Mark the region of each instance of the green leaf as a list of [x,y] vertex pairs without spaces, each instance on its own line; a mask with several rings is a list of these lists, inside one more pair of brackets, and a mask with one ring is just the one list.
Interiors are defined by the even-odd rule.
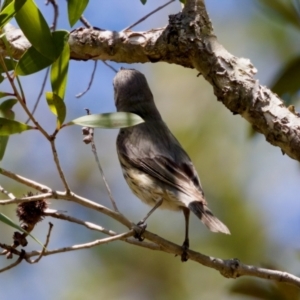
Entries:
[[22,232],[27,234],[28,235],[39,244],[44,248],[44,246],[41,242],[28,232],[24,230],[24,229],[14,222],[9,218],[3,214],[1,212],[0,214],[0,221]]
[[13,0],[4,0],[3,3],[2,8],[1,6],[1,11],[3,11],[6,6],[10,4]]
[[48,25],[45,20],[43,16],[36,5],[33,0],[27,0],[25,4],[22,7],[17,13],[15,17],[17,22],[24,34],[35,49],[39,52],[44,56],[53,61],[56,59],[57,55],[51,32]]
[[147,1],[148,0],[140,0],[143,5],[145,5]]
[[5,92],[0,91],[0,98],[6,97],[7,96],[11,96],[9,95]]
[[0,28],[1,28],[13,18],[18,10],[20,10],[26,1],[27,0],[16,0],[18,1],[13,1],[6,5],[4,9],[1,11],[0,16]]
[[73,27],[75,23],[76,23],[83,13],[89,1],[87,0],[79,0],[81,1],[75,0],[68,0],[68,15],[70,26]]
[[5,118],[0,118],[0,136],[7,136],[13,134],[20,133],[27,130],[34,129],[34,127],[29,125]]
[[[11,118],[11,112],[12,107],[19,101],[16,99],[8,99],[6,100],[0,104],[0,117]],[[0,93],[1,95],[1,91]]]
[[32,45],[23,55],[19,61],[16,67],[15,71],[17,75],[23,75],[23,76],[32,74],[37,72],[50,66],[53,62],[53,61],[44,56],[38,52]]
[[68,50],[64,50],[64,45],[66,44],[66,40],[68,36],[66,31],[54,31],[53,34],[53,39],[57,53],[57,57],[53,60],[46,57],[39,52],[33,47],[30,47],[24,54],[19,61],[17,65],[15,70],[16,74],[21,75],[29,75],[39,71],[48,67],[53,63],[62,52],[64,52],[63,56],[63,60],[65,61],[66,51]]
[[[11,110],[14,105],[18,102],[16,99],[8,99],[0,104],[0,117],[4,117],[13,120],[15,115],[14,116],[14,112]],[[9,138],[9,136],[0,136],[0,161],[3,159],[8,142]]]
[[293,95],[300,90],[300,80],[299,82],[300,74],[300,56],[298,56],[288,63],[285,67],[281,69],[276,77],[276,79],[272,85],[271,90],[278,94],[278,95],[282,97],[285,94]]
[[144,121],[141,117],[137,115],[132,113],[122,112],[115,112],[117,113],[112,113],[96,114],[84,116],[71,121],[66,125],[71,125],[75,124],[78,125],[91,127],[110,128],[112,129],[117,128],[122,128],[136,125],[144,122]]
[[57,127],[60,128],[64,121],[66,116],[66,107],[64,101],[56,94],[50,92],[46,92],[46,99],[50,110],[56,117],[57,115]]
[[52,89],[53,93],[58,95],[61,99],[64,99],[67,80],[69,62],[70,52],[69,45],[67,41],[69,34],[67,31],[57,31],[55,34],[60,35],[57,39],[59,44],[63,39],[64,41],[64,45],[60,55],[54,63],[53,63],[50,76]]

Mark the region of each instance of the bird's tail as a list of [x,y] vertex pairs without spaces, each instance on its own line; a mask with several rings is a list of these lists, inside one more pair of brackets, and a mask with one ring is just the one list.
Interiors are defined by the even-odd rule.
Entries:
[[199,201],[192,201],[188,206],[191,211],[203,222],[203,224],[213,232],[220,232],[226,234],[230,234],[230,232],[226,225],[223,224],[219,219],[215,217],[208,207],[206,205]]

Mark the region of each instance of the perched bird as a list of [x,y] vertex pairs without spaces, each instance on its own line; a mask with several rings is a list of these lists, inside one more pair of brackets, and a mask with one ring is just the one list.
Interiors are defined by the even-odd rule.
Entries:
[[121,69],[114,78],[114,98],[117,111],[134,113],[143,118],[145,122],[135,126],[121,129],[117,138],[117,151],[124,177],[134,194],[144,202],[153,207],[147,215],[138,224],[142,225],[155,209],[159,207],[174,210],[182,210],[185,218],[185,239],[183,245],[182,262],[188,259],[186,250],[190,247],[188,234],[189,226],[189,216],[191,211],[213,232],[230,233],[229,229],[217,218],[213,214],[207,205],[198,175],[188,155],[167,127],[155,105],[152,93],[144,75],[135,69]]

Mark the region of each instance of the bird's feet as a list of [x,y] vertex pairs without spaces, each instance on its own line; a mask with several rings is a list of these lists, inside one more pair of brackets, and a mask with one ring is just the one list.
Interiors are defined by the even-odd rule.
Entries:
[[189,257],[187,252],[189,249],[189,241],[190,240],[186,239],[183,244],[182,247],[181,261],[184,262],[186,262],[187,261]]
[[139,241],[143,241],[144,239],[144,237],[142,236],[145,231],[147,227],[147,223],[146,225],[145,221],[142,220],[136,224],[132,225],[134,226],[132,227],[135,232],[134,234],[134,238],[138,239]]

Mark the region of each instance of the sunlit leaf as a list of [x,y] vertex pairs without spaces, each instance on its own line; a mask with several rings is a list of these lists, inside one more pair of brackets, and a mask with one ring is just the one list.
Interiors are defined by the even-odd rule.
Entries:
[[51,32],[48,25],[43,16],[36,5],[33,0],[27,0],[25,4],[22,7],[17,13],[15,17],[17,22],[20,27],[22,31],[34,48],[44,56],[53,61],[56,59],[57,55]]
[[[8,118],[9,119],[13,120],[15,115],[13,111],[11,110],[14,105],[18,102],[16,99],[8,99],[0,104],[0,117]],[[0,136],[0,161],[3,159],[8,142],[9,138],[9,136]]]
[[16,67],[15,71],[17,75],[29,75],[37,72],[44,69],[49,66],[53,63],[53,61],[44,56],[39,52],[32,46],[25,52],[19,61]]
[[7,136],[13,134],[20,133],[27,130],[33,129],[35,128],[31,126],[24,123],[19,122],[5,118],[0,118],[0,136]]
[[20,10],[26,1],[27,0],[16,0],[18,1],[13,1],[6,5],[4,9],[1,11],[0,16],[0,28],[1,28],[13,18],[18,10]]
[[1,213],[0,214],[0,221],[6,224],[7,225],[12,227],[22,232],[27,234],[28,235],[39,244],[44,248],[44,245],[37,239],[31,234],[23,229],[23,228],[14,222],[9,218],[5,215]]
[[54,94],[58,95],[61,99],[64,99],[65,92],[67,80],[69,62],[70,52],[69,45],[67,41],[69,35],[67,31],[58,31],[54,33],[58,36],[57,37],[57,43],[61,43],[62,40],[64,40],[64,45],[60,55],[54,63],[52,64],[50,77],[51,81],[52,90]]
[[76,23],[83,13],[89,1],[87,0],[79,0],[81,1],[75,0],[68,0],[68,15],[69,21],[71,28]]
[[[8,99],[6,100],[0,104],[0,115],[1,117],[10,118],[11,114],[11,111],[12,107],[19,101],[16,99]],[[1,91],[0,93],[1,95]]]
[[[52,60],[46,57],[39,52],[33,47],[30,47],[24,54],[19,61],[17,65],[15,70],[16,74],[21,75],[29,75],[44,69],[50,66],[56,59]],[[64,46],[66,38],[66,31],[54,31],[53,34],[53,39],[57,54],[57,58],[63,51],[64,53],[63,57],[65,62],[65,58],[67,50],[64,50]]]
[[57,95],[51,92],[46,92],[46,98],[49,108],[54,115],[57,116],[58,128],[60,128],[64,121],[66,116],[66,107],[64,101]]
[[132,113],[120,112],[115,112],[117,113],[112,113],[96,114],[84,116],[76,119],[68,123],[67,125],[71,125],[75,124],[78,125],[91,127],[110,128],[122,128],[136,125],[144,122],[144,121],[141,117],[137,115]]
[[5,7],[9,5],[13,0],[4,0],[3,3],[2,8],[1,6],[1,11],[3,11]]

